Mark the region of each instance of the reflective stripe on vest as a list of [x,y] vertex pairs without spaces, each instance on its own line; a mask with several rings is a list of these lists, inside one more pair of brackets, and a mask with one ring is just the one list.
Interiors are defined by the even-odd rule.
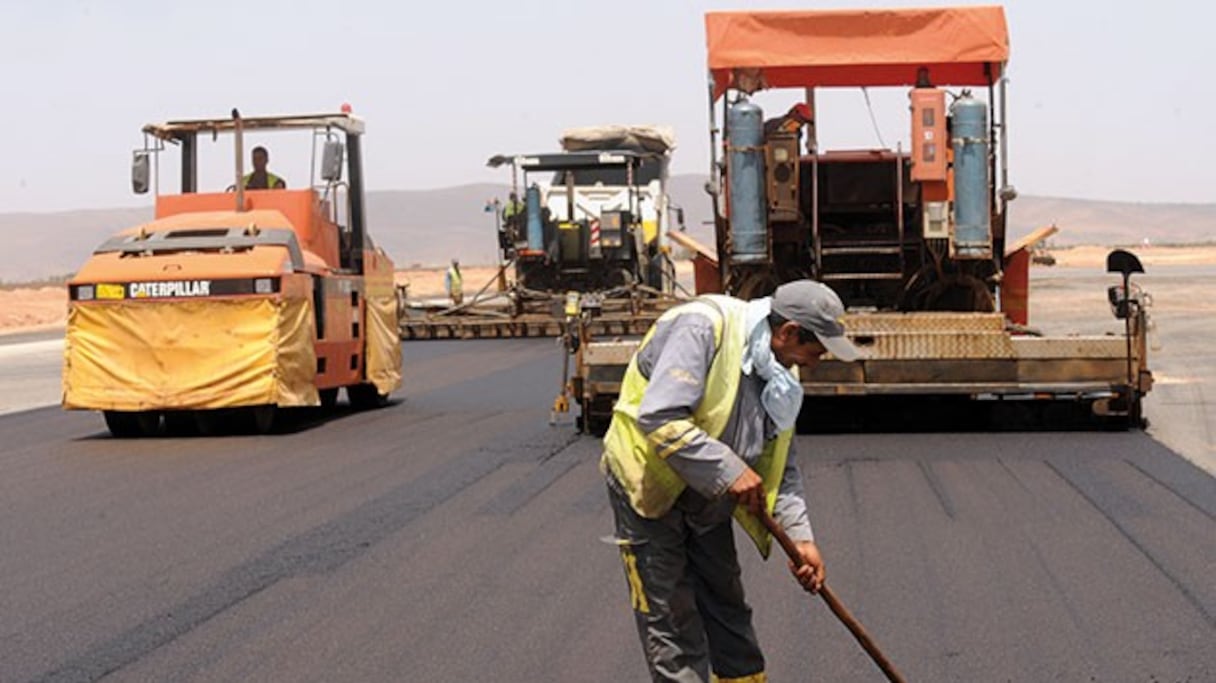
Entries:
[[[747,336],[746,323],[747,307],[745,302],[725,296],[707,295],[667,311],[644,337],[639,352],[649,343],[658,325],[689,313],[705,314],[714,324],[715,353],[706,376],[703,397],[690,419],[672,420],[646,435],[637,424],[637,415],[648,381],[637,368],[637,352],[632,358],[625,374],[611,424],[604,440],[605,448],[601,463],[622,485],[634,509],[643,517],[657,519],[668,512],[687,485],[664,460],[691,440],[699,427],[715,440],[722,435],[733,411],[741,376],[742,359]],[[787,458],[793,430],[788,430],[766,445],[754,469],[763,479],[767,509],[772,512]],[[771,537],[758,520],[743,508],[736,506],[734,516],[753,540],[761,554],[767,559],[771,546]]]
[[[280,181],[279,177],[269,172],[266,172],[267,187],[264,189],[274,189]],[[254,173],[249,173],[244,176],[243,181],[243,185],[247,190],[250,181],[253,177]],[[258,190],[262,188],[254,188]]]

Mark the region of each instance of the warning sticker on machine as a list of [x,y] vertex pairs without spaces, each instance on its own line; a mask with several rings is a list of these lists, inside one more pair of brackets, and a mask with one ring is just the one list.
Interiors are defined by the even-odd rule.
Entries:
[[128,283],[128,298],[135,298],[196,297],[211,295],[211,280],[195,280],[191,281],[161,281]]
[[116,300],[125,298],[125,289],[123,285],[119,284],[98,284],[96,287],[96,295],[98,299],[114,299]]

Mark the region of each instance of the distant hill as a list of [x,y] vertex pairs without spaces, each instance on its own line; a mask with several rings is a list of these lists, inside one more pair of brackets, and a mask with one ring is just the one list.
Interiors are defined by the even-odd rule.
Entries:
[[[496,255],[493,214],[484,212],[486,201],[494,197],[505,198],[507,185],[476,184],[432,190],[368,192],[368,215],[374,241],[387,250],[399,266],[442,265],[454,256],[469,264],[492,264]],[[1062,229],[1053,241],[1058,244],[1137,244],[1148,238],[1153,244],[1216,242],[1216,204],[1155,204],[1022,196],[1011,205],[1010,234],[1015,239],[1040,226],[1054,223]],[[21,282],[70,273],[77,269],[96,245],[116,231],[151,219],[150,207],[35,214],[0,214],[0,233],[6,237],[5,249],[0,249],[0,281]],[[687,174],[672,177],[670,187],[673,203],[684,208],[688,233],[709,244],[713,243],[710,204],[704,191],[705,175]]]
[[151,218],[151,208],[122,208],[117,209],[88,210],[54,213],[22,213],[0,214],[0,233],[3,237],[4,248],[0,250],[0,281],[20,282],[67,274],[78,268],[92,249],[118,230],[138,224]]
[[[455,256],[469,263],[493,263],[496,253],[493,213],[484,212],[486,201],[496,196],[505,199],[508,189],[506,185],[480,184],[432,190],[371,192],[367,194],[369,226],[374,241],[388,251],[399,266],[443,264]],[[0,281],[21,282],[74,272],[97,246],[115,232],[151,220],[152,208],[144,207],[35,214],[0,214],[0,232],[8,242],[0,252]]]
[[376,243],[387,251],[399,267],[445,264],[454,256],[467,264],[493,264],[497,254],[494,213],[484,211],[487,201],[497,197],[504,201],[510,188],[506,185],[474,184],[443,189],[369,192],[367,196],[369,229]]
[[1147,239],[1154,244],[1216,243],[1216,204],[1163,204],[1101,201],[1046,197],[1028,196],[1016,199],[1010,206],[1010,233],[1017,238],[1040,226],[1054,224],[1060,228],[1060,232],[1053,242],[1063,244],[1135,245]]

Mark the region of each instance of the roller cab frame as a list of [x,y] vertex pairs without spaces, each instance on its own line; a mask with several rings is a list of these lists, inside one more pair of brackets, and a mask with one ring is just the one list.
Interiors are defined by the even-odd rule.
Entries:
[[[334,405],[342,387],[355,407],[382,405],[401,382],[398,310],[391,259],[373,244],[367,232],[362,164],[363,121],[348,113],[244,118],[234,109],[230,117],[166,122],[144,126],[145,145],[133,154],[132,183],[137,194],[156,187],[154,220],[118,233],[98,246],[68,284],[69,308],[65,345],[63,406],[67,409],[101,410],[116,436],[152,435],[174,430],[225,431],[240,423],[268,432],[279,408]],[[245,189],[245,132],[300,132],[312,139],[312,162],[308,172],[271,168],[300,189]],[[234,162],[231,185],[199,189],[199,149],[204,143],[222,147],[229,140]],[[160,193],[160,158],[169,145],[180,153],[178,193]]]

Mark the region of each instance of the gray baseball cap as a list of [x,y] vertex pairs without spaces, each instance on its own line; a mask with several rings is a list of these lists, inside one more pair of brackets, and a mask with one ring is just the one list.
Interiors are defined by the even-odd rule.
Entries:
[[817,281],[804,279],[785,283],[778,287],[772,297],[771,310],[787,320],[795,322],[814,333],[827,350],[837,359],[848,362],[862,358],[864,354],[845,335],[845,329],[842,322],[845,311],[839,296],[829,287]]

